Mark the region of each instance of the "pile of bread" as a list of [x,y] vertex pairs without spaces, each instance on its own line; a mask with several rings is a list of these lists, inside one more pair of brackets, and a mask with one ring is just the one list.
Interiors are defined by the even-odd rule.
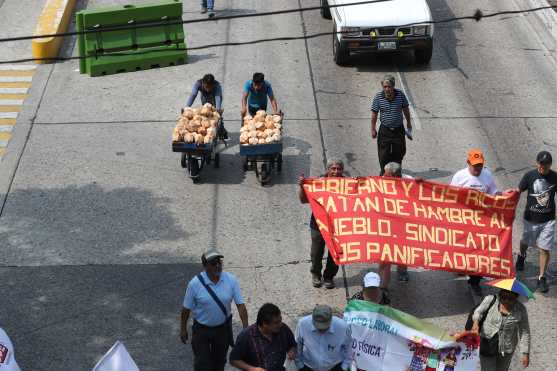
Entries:
[[172,142],[178,142],[195,143],[198,145],[213,143],[217,133],[217,125],[220,119],[220,115],[215,108],[209,102],[198,108],[192,108],[188,107],[184,109],[182,114],[176,126],[173,131],[172,138]]
[[260,109],[253,117],[249,115],[244,116],[243,125],[240,131],[240,144],[245,145],[267,144],[281,141],[282,121],[282,115],[267,115],[266,111]]

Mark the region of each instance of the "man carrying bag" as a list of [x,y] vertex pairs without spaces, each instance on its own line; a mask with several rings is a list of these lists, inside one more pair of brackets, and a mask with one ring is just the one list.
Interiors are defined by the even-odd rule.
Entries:
[[181,327],[180,338],[184,344],[188,339],[187,323],[191,312],[194,318],[192,329],[192,348],[194,356],[194,371],[223,371],[229,346],[233,344],[231,302],[235,302],[244,328],[248,326],[248,317],[246,308],[240,291],[239,284],[235,276],[227,272],[223,272],[222,265],[223,255],[212,248],[201,256],[204,271],[200,273],[189,282],[186,290],[181,317]]

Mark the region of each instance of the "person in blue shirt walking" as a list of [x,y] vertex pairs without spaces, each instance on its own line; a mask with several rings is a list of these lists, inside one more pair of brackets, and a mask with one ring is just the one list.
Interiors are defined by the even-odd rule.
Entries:
[[214,0],[201,0],[201,14],[205,14],[205,13],[209,12],[208,15],[209,18],[213,18],[215,16],[214,9]]
[[[186,103],[186,107],[191,107],[199,94],[201,94],[200,100],[202,105],[206,103],[213,105],[222,117],[223,112],[222,105],[222,89],[221,85],[212,74],[205,74],[203,78],[196,81]],[[222,118],[219,123],[217,134],[220,139],[228,139],[228,134],[224,126]]]
[[265,80],[263,73],[257,72],[253,74],[253,78],[245,83],[242,97],[241,108],[242,106],[241,113],[242,118],[248,113],[253,116],[259,110],[267,110],[267,97],[271,103],[273,114],[279,114],[278,104],[274,95],[271,84]]
[[333,316],[331,307],[327,305],[317,305],[314,309],[312,314],[301,318],[298,323],[295,334],[295,338],[297,345],[297,350],[296,365],[299,370],[308,371],[344,371],[349,370],[352,360],[351,351],[352,339],[349,326],[343,319]]
[[194,358],[194,371],[224,371],[229,346],[233,344],[231,303],[234,301],[244,328],[248,327],[248,315],[238,282],[235,276],[227,272],[223,272],[222,265],[223,255],[212,249],[202,255],[202,262],[204,270],[188,283],[183,303],[180,325],[181,329],[180,334],[181,341],[186,344],[189,337],[187,325],[190,314],[193,314],[192,336],[191,341]]

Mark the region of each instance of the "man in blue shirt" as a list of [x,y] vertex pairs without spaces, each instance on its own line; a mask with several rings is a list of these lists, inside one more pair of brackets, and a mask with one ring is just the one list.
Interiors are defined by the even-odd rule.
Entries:
[[[377,138],[378,155],[380,167],[380,175],[384,175],[384,168],[387,163],[394,162],[401,164],[406,152],[406,148],[405,135],[412,140],[412,127],[408,100],[403,92],[395,88],[395,78],[391,75],[386,75],[381,83],[383,89],[374,97],[371,108],[371,130],[372,138]],[[381,124],[379,130],[376,129],[378,116]],[[403,113],[407,126],[407,130],[404,129],[403,120]]]
[[278,105],[276,100],[270,82],[265,81],[263,73],[258,72],[253,75],[252,80],[247,81],[244,86],[241,105],[242,103],[241,116],[244,117],[248,113],[253,116],[259,110],[267,110],[267,96],[271,103],[273,114],[279,114]]
[[295,337],[297,348],[296,366],[301,370],[306,371],[345,371],[349,369],[352,361],[350,348],[352,344],[352,340],[349,327],[343,319],[333,316],[331,307],[326,305],[317,305],[314,309],[312,315],[305,316],[299,320],[296,330]]
[[[235,302],[244,328],[248,326],[248,314],[240,291],[239,284],[235,276],[222,270],[223,255],[212,249],[202,255],[203,271],[189,282],[185,294],[181,316],[181,329],[180,336],[183,343],[187,343],[188,337],[187,324],[190,314],[193,314],[192,339],[191,339],[194,358],[194,371],[223,371],[229,346],[232,342],[233,337],[232,330],[231,302]],[[212,297],[210,290],[217,298]]]

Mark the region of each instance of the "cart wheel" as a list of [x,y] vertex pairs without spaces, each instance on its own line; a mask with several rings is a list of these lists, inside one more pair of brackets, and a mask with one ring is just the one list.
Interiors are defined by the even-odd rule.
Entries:
[[181,164],[182,168],[187,168],[187,166],[188,166],[186,153],[182,152],[181,155]]
[[188,159],[188,167],[189,175],[193,182],[195,183],[199,182],[199,164],[198,159],[193,157],[194,156],[189,156]]
[[218,153],[216,153],[214,157],[214,168],[219,168],[220,164],[220,154]]
[[282,163],[283,161],[282,154],[279,154],[277,158],[277,171],[280,172],[281,172],[282,168]]
[[263,163],[261,166],[261,169],[259,173],[258,178],[262,186],[268,183],[270,179],[270,176],[269,167],[267,163]]
[[244,172],[247,172],[248,170],[248,161],[247,157],[246,157],[243,162],[243,168]]

